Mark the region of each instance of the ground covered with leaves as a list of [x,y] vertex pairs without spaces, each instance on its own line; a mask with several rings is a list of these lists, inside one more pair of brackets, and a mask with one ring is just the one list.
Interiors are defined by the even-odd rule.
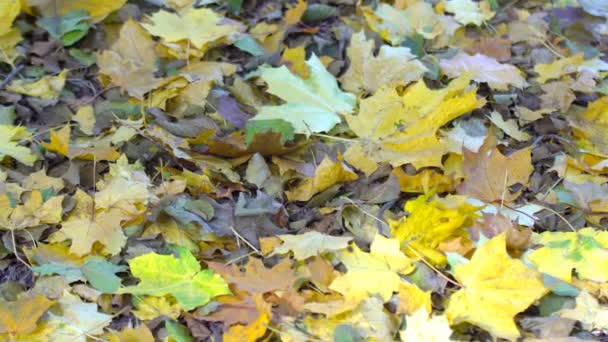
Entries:
[[120,0],[2,0],[0,8],[0,341],[482,341],[499,340],[553,341],[608,340],[608,231],[608,63],[603,61],[608,42],[608,6],[605,1],[398,0],[392,1]]

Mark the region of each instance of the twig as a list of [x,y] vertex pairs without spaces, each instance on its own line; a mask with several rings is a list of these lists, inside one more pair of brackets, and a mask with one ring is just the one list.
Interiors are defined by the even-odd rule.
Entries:
[[19,64],[14,68],[0,84],[0,90],[2,90],[12,79],[13,78],[24,68],[24,64]]

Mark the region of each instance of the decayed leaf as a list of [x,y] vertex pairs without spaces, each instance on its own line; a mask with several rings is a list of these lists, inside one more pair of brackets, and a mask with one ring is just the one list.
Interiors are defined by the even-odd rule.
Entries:
[[599,304],[598,300],[586,291],[581,291],[576,300],[576,304],[575,308],[562,310],[559,313],[561,317],[576,320],[581,322],[584,329],[588,330],[599,329],[604,329],[608,328],[608,307]]
[[340,79],[344,89],[350,92],[357,93],[364,91],[370,93],[374,92],[383,85],[390,87],[407,84],[413,81],[418,81],[427,70],[425,66],[410,52],[409,48],[403,47],[391,47],[386,45],[382,45],[377,56],[373,55],[374,44],[373,40],[366,40],[364,30],[352,36],[347,52],[350,61],[350,65],[348,69]]
[[296,260],[304,260],[312,256],[318,255],[330,251],[335,251],[346,248],[352,239],[351,237],[338,237],[326,235],[315,231],[311,231],[300,235],[280,235],[278,236],[284,243],[274,249],[271,255],[282,254],[293,252],[293,255]]
[[185,10],[178,13],[173,13],[163,10],[154,13],[150,18],[151,23],[142,25],[153,35],[162,37],[165,42],[170,43],[174,43],[182,41],[188,41],[197,49],[205,51],[211,44],[239,32],[239,26],[232,24],[222,24],[224,18],[208,8],[194,8],[190,7]]
[[493,58],[480,54],[476,54],[472,56],[462,52],[450,59],[440,61],[441,70],[449,77],[457,77],[464,73],[470,73],[472,79],[478,82],[486,82],[491,88],[499,90],[507,90],[510,85],[520,89],[528,85],[520,70],[516,67],[512,65],[499,63]]
[[597,231],[592,228],[583,228],[576,232],[544,232],[532,238],[536,244],[540,244],[543,246],[536,250],[529,255],[529,259],[537,266],[539,271],[568,282],[572,282],[572,272],[575,271],[579,278],[591,280],[598,282],[604,282],[608,281],[608,258],[606,258],[608,246],[608,232],[602,231]]
[[520,190],[512,194],[508,187],[518,183],[525,185],[534,169],[531,163],[531,148],[526,148],[519,150],[507,157],[502,154],[497,148],[493,146],[495,140],[490,134],[477,154],[465,149],[463,152],[464,158],[463,166],[466,177],[464,182],[457,187],[459,192],[479,199],[488,202],[492,202],[500,200],[509,201],[513,201],[519,196]]
[[368,253],[361,251],[356,245],[352,245],[350,250],[344,250],[339,253],[338,258],[345,266],[348,271],[344,274],[338,277],[332,282],[329,288],[342,294],[346,300],[357,303],[374,294],[380,295],[383,300],[387,301],[399,288],[401,281],[399,274],[408,274],[414,269],[410,261],[399,248],[399,241],[395,239],[389,239],[377,234]]
[[0,125],[0,158],[7,156],[14,158],[20,162],[30,166],[32,166],[37,159],[37,157],[32,153],[30,149],[23,146],[18,145],[19,140],[29,137],[30,134],[25,127],[18,126]]
[[441,167],[441,158],[448,150],[447,146],[437,136],[438,129],[452,120],[485,104],[485,100],[476,98],[476,89],[465,90],[469,84],[470,78],[464,75],[452,81],[446,88],[435,90],[430,90],[422,80],[407,88],[401,97],[395,89],[382,87],[372,96],[361,101],[359,115],[346,117],[347,122],[350,127],[360,139],[360,143],[352,144],[350,148],[359,144],[369,159],[378,163],[387,162],[395,166],[411,163],[416,167],[436,166]]
[[357,174],[353,171],[341,161],[334,162],[330,158],[326,156],[316,169],[315,174],[312,178],[305,178],[297,187],[290,191],[286,192],[288,199],[292,201],[305,201],[310,199],[313,195],[329,188],[334,185],[342,182],[354,180],[358,178]]
[[454,276],[463,287],[451,296],[445,313],[452,325],[464,322],[469,322],[479,326],[488,331],[494,336],[510,339],[515,339],[521,335],[513,320],[514,315],[526,309],[549,291],[543,285],[540,273],[527,268],[521,261],[511,258],[506,251],[506,239],[504,233],[489,241],[478,249],[468,263],[456,266],[454,272]]
[[480,26],[486,21],[492,18],[495,13],[491,11],[489,3],[485,1],[479,2],[475,2],[471,0],[447,0],[445,4],[445,10],[454,14],[457,21],[465,25],[472,24]]
[[126,90],[130,95],[140,99],[150,90],[155,89],[161,85],[162,80],[157,78],[154,74],[156,67],[155,63],[157,59],[154,48],[154,43],[148,33],[132,20],[127,20],[121,29],[118,40],[107,50],[102,51],[97,57],[97,63],[102,74],[106,75],[110,78],[111,82]]
[[154,253],[149,253],[135,258],[129,261],[130,270],[134,276],[140,279],[140,283],[135,286],[130,286],[118,289],[117,293],[128,293],[138,295],[153,295],[157,296],[172,295],[178,302],[184,310],[188,311],[205,304],[212,298],[220,295],[231,294],[228,285],[221,277],[210,270],[201,270],[200,264],[190,252],[183,248],[179,248],[177,258],[172,255],[161,255]]
[[26,334],[32,332],[36,327],[36,323],[40,318],[54,303],[54,302],[39,294],[38,295],[29,297],[23,297],[14,302],[8,302],[0,299],[0,335],[6,333],[11,335],[22,334]]
[[404,342],[423,341],[436,342],[451,341],[450,337],[452,332],[446,317],[442,315],[434,315],[431,317],[427,311],[423,309],[419,309],[414,313],[406,317],[406,329],[400,331],[400,339]]
[[398,221],[389,221],[394,236],[402,245],[402,250],[412,257],[419,257],[420,254],[434,263],[440,265],[445,265],[447,260],[442,252],[438,251],[439,244],[457,238],[467,238],[468,235],[464,229],[467,223],[471,223],[474,213],[479,208],[466,204],[464,204],[455,209],[449,208],[435,200],[429,200],[429,195],[421,195],[417,199],[408,201],[405,205],[404,210],[408,212],[409,216]]
[[15,80],[11,82],[7,89],[14,92],[40,98],[47,100],[56,100],[64,87],[68,73],[68,70],[64,70],[56,76],[45,76],[35,81],[19,80]]
[[308,79],[303,80],[295,76],[284,66],[277,68],[264,68],[261,72],[261,77],[268,85],[268,92],[281,98],[288,103],[277,106],[264,106],[259,109],[258,114],[250,120],[267,120],[280,119],[291,123],[297,133],[308,135],[329,130],[341,121],[338,114],[350,114],[355,106],[355,98],[352,94],[343,92],[339,87],[333,75],[328,72],[318,58],[313,54],[307,62],[311,74]]

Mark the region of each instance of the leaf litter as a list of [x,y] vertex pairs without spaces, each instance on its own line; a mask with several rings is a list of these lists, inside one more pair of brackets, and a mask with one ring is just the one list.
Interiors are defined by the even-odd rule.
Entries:
[[608,340],[608,199],[608,104],[606,46],[608,9],[602,1],[409,0],[405,1],[304,0],[276,1],[111,0],[107,1],[6,0],[0,3],[0,337],[8,341],[373,341]]

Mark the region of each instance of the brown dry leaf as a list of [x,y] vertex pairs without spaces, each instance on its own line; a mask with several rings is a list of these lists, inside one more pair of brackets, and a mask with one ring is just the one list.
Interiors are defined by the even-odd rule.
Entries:
[[112,83],[119,86],[133,96],[139,99],[143,99],[144,95],[151,90],[158,88],[164,81],[155,76],[157,56],[154,49],[155,44],[148,33],[136,22],[132,20],[128,20],[121,28],[118,40],[113,43],[109,50],[102,51],[97,57],[97,63],[102,74],[110,78]]
[[519,150],[515,152],[508,157],[504,156],[495,146],[495,138],[489,134],[478,153],[474,153],[465,149],[463,150],[464,160],[463,165],[466,177],[464,182],[457,187],[458,192],[487,202],[502,201],[510,202],[516,199],[520,194],[520,190],[513,192],[508,188],[518,183],[526,186],[530,176],[534,169],[531,162],[531,149],[530,147]]
[[293,287],[298,277],[292,268],[292,264],[289,259],[285,259],[271,268],[266,268],[260,259],[254,258],[249,258],[249,262],[244,267],[243,272],[237,265],[231,265],[227,266],[222,263],[213,262],[209,262],[208,266],[217,273],[221,275],[228,283],[233,284],[239,289],[249,292],[253,294],[257,293],[261,294],[277,290],[283,290]]

